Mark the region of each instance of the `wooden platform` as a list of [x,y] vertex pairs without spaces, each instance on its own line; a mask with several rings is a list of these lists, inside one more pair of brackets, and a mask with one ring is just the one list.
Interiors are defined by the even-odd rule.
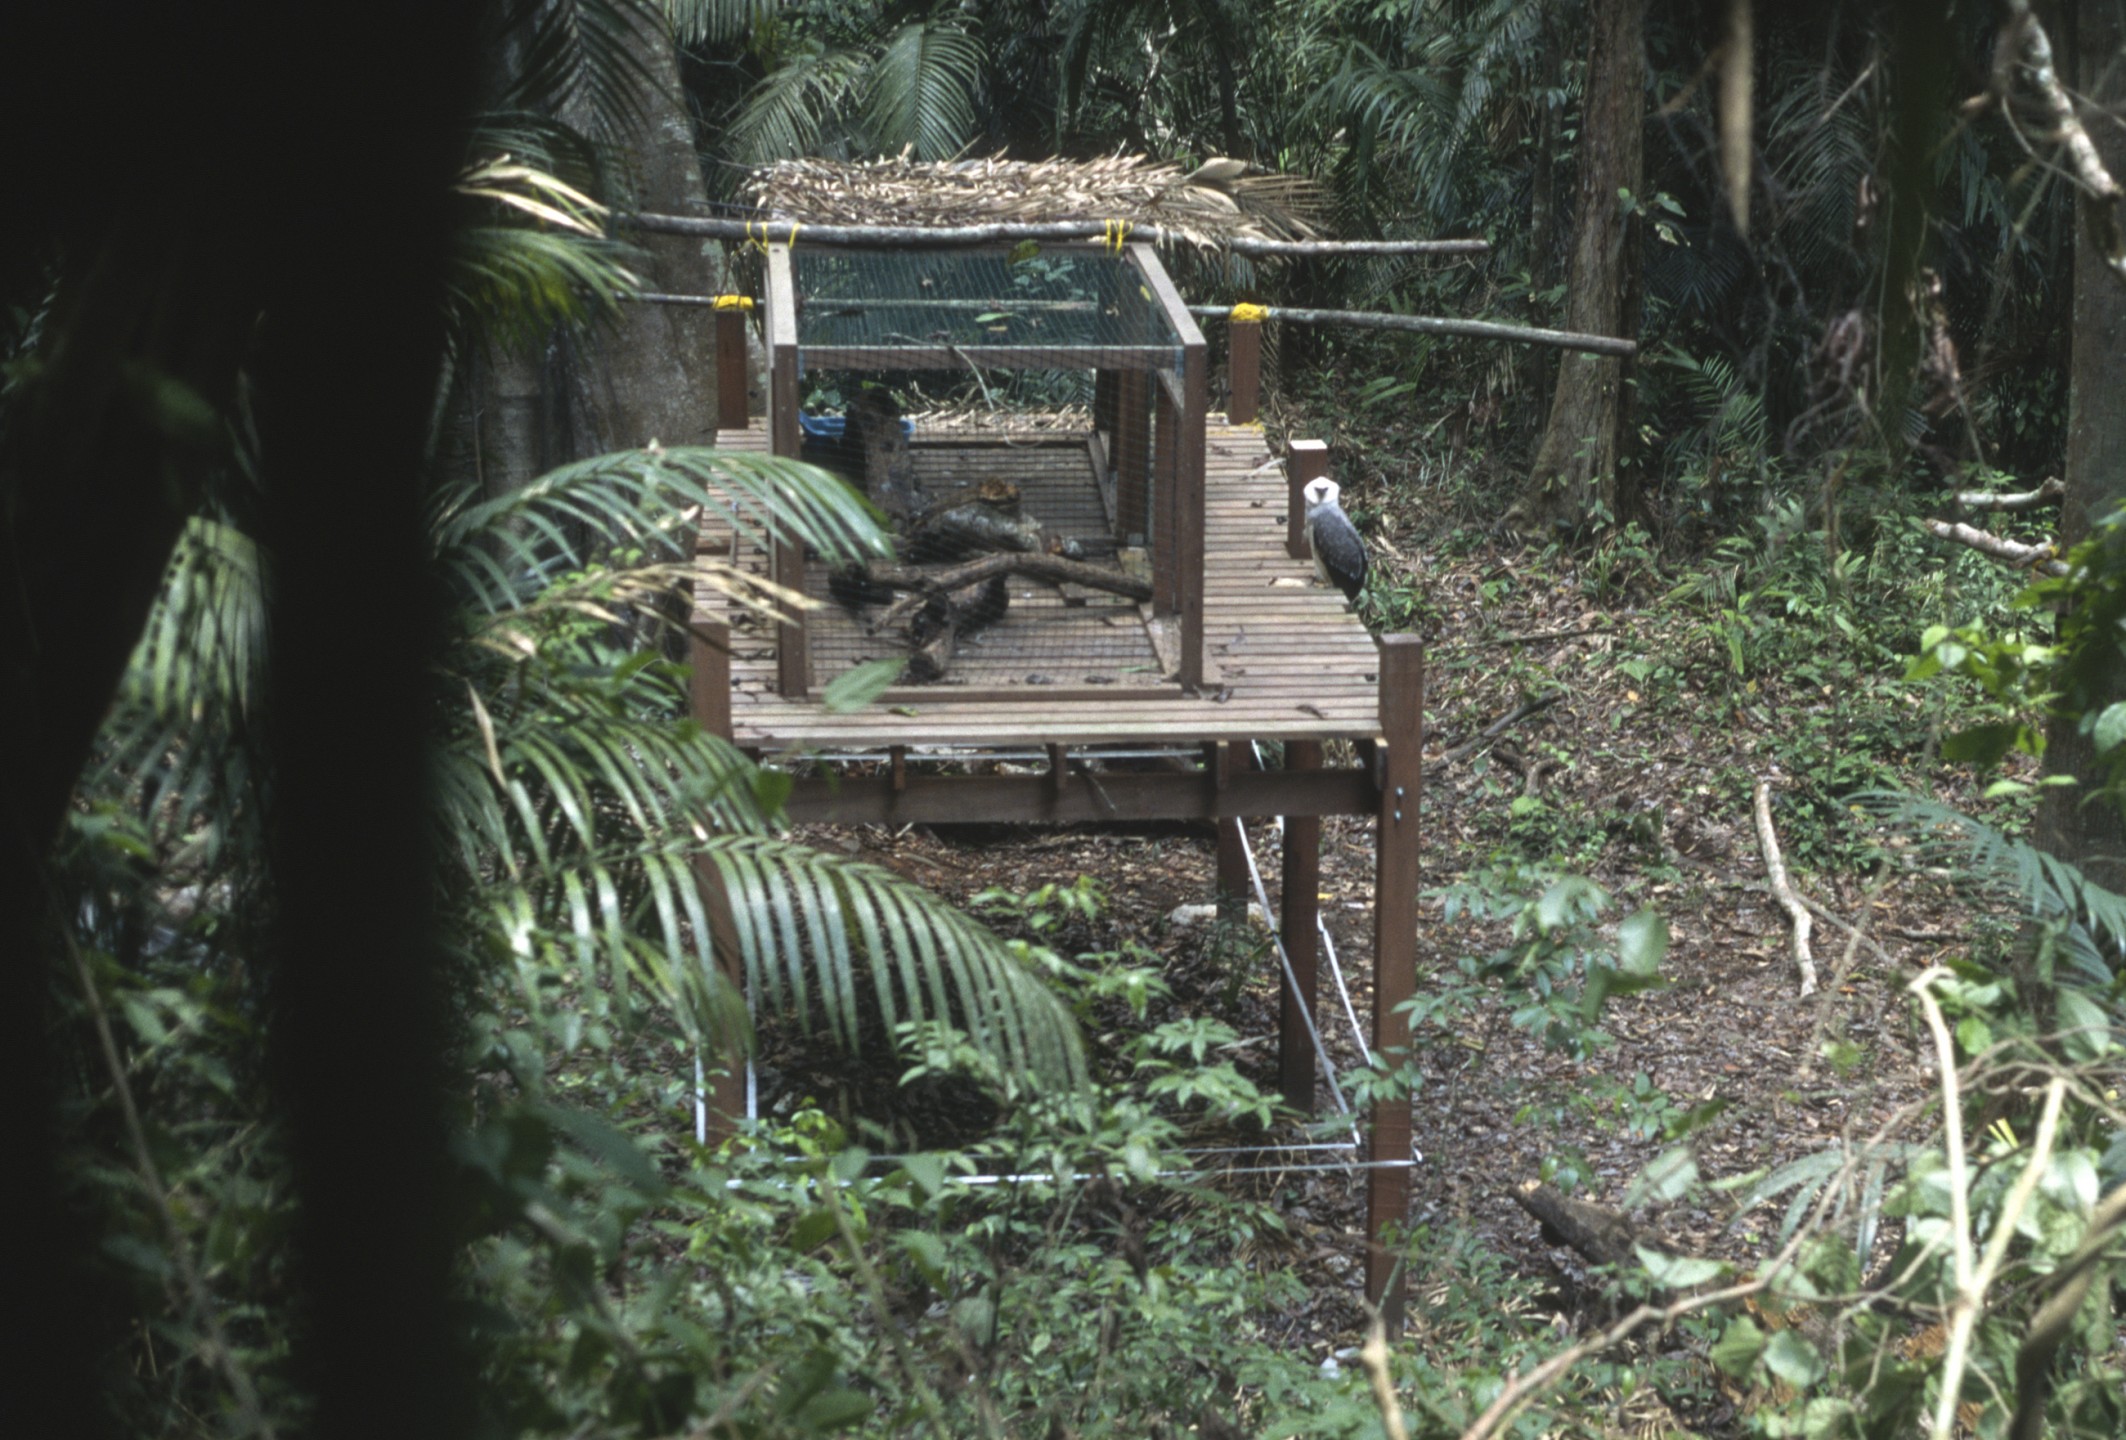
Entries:
[[[737,611],[719,616],[732,624],[731,719],[735,743],[765,751],[866,752],[898,747],[975,746],[988,748],[1105,743],[1194,744],[1217,740],[1371,738],[1382,734],[1377,645],[1337,591],[1313,583],[1310,563],[1287,555],[1287,484],[1260,431],[1213,417],[1206,428],[1205,683],[1191,695],[1168,683],[1130,607],[1095,600],[1067,611],[1046,586],[1015,583],[1013,616],[963,653],[952,682],[899,691],[889,700],[850,714],[829,714],[815,696],[836,668],[890,649],[862,634],[842,611],[817,611],[811,620],[815,698],[790,701],[777,692],[774,630]],[[767,452],[767,431],[757,423],[749,430],[719,432],[720,447]],[[729,536],[711,534],[701,541],[704,554],[730,555]],[[766,556],[741,550],[739,563],[764,573]],[[1038,492],[1029,490],[1029,506],[1046,521]],[[823,594],[824,574],[814,574],[806,588]],[[954,695],[978,683],[982,694]]]

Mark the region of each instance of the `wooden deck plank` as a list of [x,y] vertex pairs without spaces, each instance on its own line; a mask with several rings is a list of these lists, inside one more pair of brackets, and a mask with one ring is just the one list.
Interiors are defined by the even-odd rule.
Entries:
[[[941,745],[1001,748],[1040,744],[1191,743],[1205,740],[1369,738],[1380,734],[1377,645],[1337,592],[1312,583],[1310,566],[1285,555],[1287,486],[1259,428],[1227,426],[1213,415],[1206,436],[1204,622],[1206,677],[1200,693],[1127,696],[1121,690],[1165,683],[1153,670],[1123,670],[1145,664],[1143,631],[1127,622],[1134,610],[1096,598],[1072,607],[1044,587],[1028,587],[997,632],[964,650],[951,683],[896,691],[896,701],[850,714],[829,714],[815,701],[786,701],[776,692],[773,632],[732,616],[732,722],[736,743],[765,750],[881,751],[893,746]],[[956,436],[932,476],[969,482],[997,475],[1019,482],[1027,507],[1046,523],[1090,532],[1105,524],[1075,481],[1091,467],[1088,454],[1050,441],[1032,444]],[[820,611],[811,622],[816,684],[860,657],[892,653],[842,612]],[[717,437],[728,448],[765,451],[767,438],[759,425]],[[1058,689],[1086,696],[1088,682],[1115,685],[1115,700],[1049,698]],[[732,553],[729,533],[704,530],[701,550],[724,559]],[[988,699],[957,699],[952,692],[980,686]],[[740,563],[752,569],[758,560],[741,549]]]

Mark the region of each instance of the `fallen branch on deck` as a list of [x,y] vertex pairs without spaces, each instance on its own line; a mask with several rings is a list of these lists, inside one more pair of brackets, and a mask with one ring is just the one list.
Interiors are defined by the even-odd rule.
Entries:
[[1971,510],[2018,511],[2036,508],[2063,499],[2066,487],[2060,477],[2054,476],[2046,479],[2034,490],[2019,492],[1963,491],[1956,493],[1956,502],[1962,508]]
[[2031,545],[2010,540],[1962,523],[1930,519],[1923,522],[1926,529],[1936,537],[1957,542],[2000,560],[2029,568],[2042,569],[2047,575],[2062,576],[2068,572],[2068,565],[2054,557],[2054,548],[2049,545]]
[[1816,993],[1817,979],[1810,941],[1814,918],[1793,889],[1789,880],[1770,813],[1770,781],[1760,781],[1755,792],[1756,827],[1773,892],[1787,911],[1791,920],[1793,953],[1801,981],[1799,994],[1804,997]]
[[997,576],[1018,575],[1060,583],[1072,583],[1139,601],[1152,599],[1152,585],[1107,567],[1047,554],[997,553],[939,571],[875,562],[864,567],[863,578],[873,585],[914,592],[898,600],[884,612],[873,629],[888,629],[907,620],[931,596],[957,590]]

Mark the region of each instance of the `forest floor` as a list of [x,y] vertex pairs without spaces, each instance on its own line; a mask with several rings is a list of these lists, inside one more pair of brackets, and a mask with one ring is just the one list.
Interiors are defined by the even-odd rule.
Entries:
[[[1669,1251],[1753,1265],[1780,1247],[1787,1195],[1742,1208],[1753,1180],[1788,1162],[1919,1119],[1935,1086],[1906,987],[1928,965],[2001,947],[2004,929],[1973,934],[1971,901],[1908,862],[1847,798],[1858,789],[1901,788],[1974,807],[1973,777],[1932,759],[1941,702],[1903,684],[1898,648],[1834,622],[1833,612],[1899,603],[1894,584],[1870,599],[1800,584],[1753,598],[1739,569],[1705,568],[1695,592],[1652,553],[1537,551],[1457,519],[1437,495],[1387,483],[1379,449],[1342,449],[1336,466],[1382,570],[1368,599],[1373,624],[1422,632],[1429,647],[1419,990],[1429,1016],[1416,1028],[1415,1167],[1411,1201],[1413,1326],[1418,1335],[1476,1256],[1564,1333],[1611,1303],[1585,1258],[1549,1240],[1513,1197],[1535,1178],[1602,1206],[1624,1209],[1634,1180],[1686,1130],[1703,1180],[1676,1203],[1632,1206],[1632,1222]],[[1240,1034],[1232,1058],[1263,1088],[1275,1090],[1279,962],[1262,927],[1172,922],[1175,908],[1213,899],[1214,841],[1209,829],[982,831],[918,828],[816,834],[957,900],[1093,877],[1106,899],[1103,916],[1071,939],[1095,950],[1135,940],[1160,956],[1176,1013],[1213,1015]],[[1647,906],[1667,922],[1666,987],[1608,1002],[1598,1044],[1578,1058],[1513,1021],[1529,994],[1482,971],[1509,940],[1510,922],[1483,899],[1582,875],[1608,894],[1602,929]],[[1362,1338],[1363,1174],[1335,1169],[1233,1175],[1221,1183],[1279,1208],[1292,1238],[1280,1257],[1307,1282],[1308,1306],[1264,1321],[1279,1344],[1328,1360]],[[1370,820],[1335,817],[1324,823],[1321,906],[1361,1022],[1369,1016],[1374,851]],[[1771,782],[1775,823],[1797,889],[1815,906],[1816,993],[1801,996],[1788,915],[1771,892],[1751,809],[1757,781]],[[1356,1041],[1325,976],[1324,1033],[1339,1069],[1361,1063]],[[1279,828],[1251,823],[1248,834],[1273,906],[1278,902]],[[1690,1428],[1723,1431],[1733,1420],[1711,1389]],[[1472,749],[1467,743],[1535,698],[1551,702]],[[1914,576],[1942,561],[1907,548]]]

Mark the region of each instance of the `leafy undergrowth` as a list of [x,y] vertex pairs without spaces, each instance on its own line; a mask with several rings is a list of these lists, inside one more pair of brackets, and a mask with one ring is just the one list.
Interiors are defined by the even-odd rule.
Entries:
[[[1944,799],[2014,835],[2028,823],[2027,763],[1993,793],[1938,756],[1941,735],[1986,716],[1980,700],[1903,679],[1925,627],[2000,615],[2021,578],[1931,543],[1907,517],[1880,515],[1833,556],[1798,504],[1773,506],[1741,535],[1681,561],[1633,529],[1583,552],[1529,547],[1472,522],[1501,508],[1481,456],[1427,451],[1420,433],[1337,436],[1336,463],[1378,566],[1362,610],[1376,629],[1413,629],[1428,641],[1425,845],[1413,1107],[1418,1150],[1407,1251],[1413,1308],[1397,1371],[1420,1432],[1458,1432],[1525,1358],[1615,1314],[1617,1285],[1544,1235],[1513,1197],[1532,1179],[1622,1212],[1671,1253],[1720,1259],[1744,1274],[1779,1248],[1797,1162],[1914,1124],[1935,1086],[1905,986],[1932,963],[2005,960],[2013,928],[1911,858],[1852,802],[1863,791],[1903,790]],[[840,836],[842,842],[963,903],[1096,877],[1103,904],[1039,939],[1071,951],[1142,947],[1165,982],[1144,1023],[1222,1025],[1212,1053],[1265,1093],[1276,1088],[1277,958],[1260,925],[1172,923],[1174,907],[1211,898],[1209,832],[966,832],[920,829]],[[1363,1176],[1259,1152],[1264,1132],[1202,1117],[1183,1125],[1208,1188],[1267,1208],[1219,1257],[1262,1282],[1246,1331],[1322,1386],[1365,1397],[1353,1358],[1362,1336]],[[1709,1363],[1715,1331],[1686,1325],[1582,1368],[1549,1412],[1564,1430],[1744,1433],[1765,1395]],[[988,1114],[963,1088],[892,1090],[891,1066],[834,1062],[809,1049],[768,1056],[770,1109],[818,1099],[936,1144],[978,1133]],[[1585,957],[1501,964],[1530,899],[1577,895],[1589,945],[1614,945],[1617,923],[1647,907],[1666,919],[1664,985],[1613,997],[1594,1021],[1579,1010]],[[1373,860],[1370,824],[1338,818],[1325,823],[1321,901],[1361,1026],[1369,1022]],[[1801,996],[1787,915],[1770,891],[1751,804],[1761,781],[1795,885],[1817,907],[1815,994]],[[1331,986],[1325,1039],[1347,1081],[1363,1071],[1357,1041]],[[1261,1374],[1231,1392],[1245,1422],[1272,1424],[1283,1382]],[[1266,1138],[1318,1144],[1341,1133],[1324,1084],[1313,1130],[1280,1115]],[[1698,1184],[1648,1184],[1647,1168],[1687,1138]],[[1250,840],[1275,905],[1280,831],[1251,824]],[[1886,1259],[1899,1237],[1891,1224],[1863,1233],[1865,1267]],[[1111,1015],[1094,1029],[1110,1062],[1128,1029]],[[1220,1209],[1167,1191],[1163,1219]],[[1307,1425],[1335,1433],[1316,1392]]]

